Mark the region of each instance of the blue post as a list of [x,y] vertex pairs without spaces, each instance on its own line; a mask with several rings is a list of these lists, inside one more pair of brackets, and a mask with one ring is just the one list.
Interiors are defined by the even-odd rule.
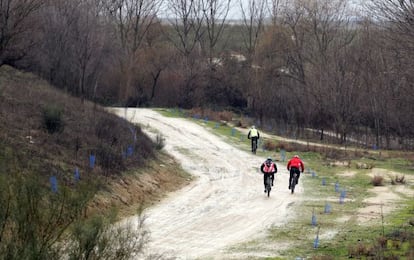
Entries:
[[339,192],[339,184],[337,181],[335,184],[335,192]]
[[219,127],[219,123],[216,123],[215,126],[216,129],[220,128]]
[[205,117],[204,120],[205,123],[208,123],[208,117]]
[[80,179],[80,175],[79,170],[76,166],[74,174],[74,178],[75,182],[78,182]]
[[314,246],[313,244],[314,248],[314,249],[318,248],[319,244],[319,238],[317,235],[314,241]]
[[316,172],[312,170],[312,177],[316,177]]
[[342,204],[344,203],[344,200],[346,196],[346,190],[344,190],[346,189],[342,190],[340,196],[339,203]]
[[322,185],[325,186],[326,184],[326,179],[324,177],[322,180]]
[[90,154],[89,160],[90,164],[89,165],[91,169],[93,169],[95,164],[95,155],[94,154]]
[[133,155],[133,148],[130,144],[127,149],[126,156],[128,157]]
[[231,130],[231,136],[234,136],[235,134],[235,129],[233,127]]
[[330,213],[331,211],[331,207],[329,203],[326,203],[325,206],[324,213]]
[[312,221],[311,219],[312,226],[316,226],[317,222],[315,214],[312,214]]
[[281,161],[284,162],[286,158],[286,151],[283,149],[281,149],[280,153],[281,151]]
[[56,176],[52,176],[51,175],[50,180],[51,189],[53,193],[57,193],[58,189]]

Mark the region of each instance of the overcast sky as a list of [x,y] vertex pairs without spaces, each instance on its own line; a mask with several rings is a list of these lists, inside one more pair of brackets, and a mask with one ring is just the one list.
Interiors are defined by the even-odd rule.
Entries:
[[[249,0],[232,0],[231,6],[232,4],[232,6],[228,16],[228,19],[241,19],[242,17],[242,15],[240,9],[240,1],[242,1],[245,8],[247,8]],[[349,1],[348,6],[353,9],[355,8],[359,9],[362,8],[362,4],[364,0],[348,0]]]
[[[247,8],[249,0],[231,0],[231,6],[227,19],[242,19],[242,16],[240,6],[240,1],[242,1],[245,8]],[[349,2],[349,7],[354,8],[360,9],[362,6],[362,4],[361,4],[364,0],[348,0]],[[167,14],[169,10],[165,10],[161,13]],[[167,15],[165,16],[170,16],[171,18],[171,15]]]

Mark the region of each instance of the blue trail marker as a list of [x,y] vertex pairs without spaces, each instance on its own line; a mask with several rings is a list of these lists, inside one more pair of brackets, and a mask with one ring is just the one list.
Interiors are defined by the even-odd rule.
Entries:
[[91,169],[93,169],[95,165],[95,159],[96,159],[94,154],[90,154],[89,159],[89,165]]
[[56,176],[52,176],[51,175],[50,180],[51,189],[53,193],[57,193],[58,189],[57,180]]
[[80,179],[80,175],[79,170],[76,166],[74,173],[74,178],[75,182],[78,182]]
[[328,203],[326,203],[325,206],[324,213],[331,213],[331,205]]

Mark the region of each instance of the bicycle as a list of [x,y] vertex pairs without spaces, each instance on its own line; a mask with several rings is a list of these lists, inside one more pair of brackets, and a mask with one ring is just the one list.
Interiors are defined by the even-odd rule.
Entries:
[[297,176],[299,175],[295,172],[294,171],[293,175],[290,185],[291,192],[293,195],[297,181]]
[[265,193],[266,191],[268,198],[270,195],[272,184],[272,179],[270,174],[266,174],[266,180]]
[[258,139],[254,138],[252,140],[252,150],[253,154],[256,154],[257,146],[257,140]]

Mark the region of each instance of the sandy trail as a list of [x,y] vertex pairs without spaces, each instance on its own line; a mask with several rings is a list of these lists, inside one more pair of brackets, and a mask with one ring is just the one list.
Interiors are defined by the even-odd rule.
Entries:
[[275,185],[269,199],[263,192],[262,176],[259,172],[259,166],[266,159],[253,155],[248,151],[242,151],[228,144],[224,140],[188,119],[164,117],[160,114],[150,109],[127,109],[122,108],[113,110],[116,114],[142,126],[143,130],[150,135],[160,132],[165,139],[165,150],[180,162],[184,170],[198,177],[194,182],[182,189],[171,194],[154,207],[148,209],[145,213],[147,217],[146,224],[151,234],[151,240],[147,249],[146,255],[160,255],[164,258],[179,259],[191,259],[200,258],[221,259],[232,254],[225,249],[238,243],[263,236],[267,228],[272,225],[282,225],[288,221],[288,208],[296,201],[300,200],[302,189],[300,183],[295,194],[291,195],[287,189],[288,179],[288,173],[284,164],[277,164],[279,170],[275,180]]

